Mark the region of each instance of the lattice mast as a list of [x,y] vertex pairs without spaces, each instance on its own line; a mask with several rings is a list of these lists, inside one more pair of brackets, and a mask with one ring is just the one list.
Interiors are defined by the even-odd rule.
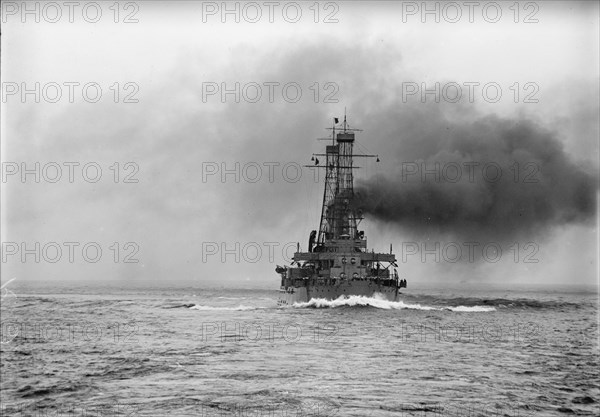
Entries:
[[336,133],[336,118],[332,129],[332,144],[326,147],[325,185],[321,217],[317,245],[325,245],[327,241],[347,236],[352,239],[357,238],[357,222],[360,218],[352,203],[354,195],[353,184],[353,147],[355,139],[354,132],[359,129],[349,129],[345,115],[341,131]]

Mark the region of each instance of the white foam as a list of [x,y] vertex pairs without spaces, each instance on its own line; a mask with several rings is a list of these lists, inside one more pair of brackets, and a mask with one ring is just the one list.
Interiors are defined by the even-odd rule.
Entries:
[[433,310],[447,310],[459,312],[484,312],[495,311],[494,307],[475,306],[439,307],[427,306],[423,306],[419,304],[409,304],[402,301],[395,302],[387,300],[382,295],[376,294],[372,297],[358,296],[351,296],[347,297],[341,296],[334,300],[329,300],[321,298],[314,298],[307,302],[299,303],[294,303],[292,307],[299,308],[308,308],[312,307],[321,308],[332,308],[344,306],[369,306],[382,309],[409,309],[430,311]]
[[481,306],[459,306],[455,307],[447,307],[447,309],[457,312],[484,312],[495,311],[497,310],[493,307]]

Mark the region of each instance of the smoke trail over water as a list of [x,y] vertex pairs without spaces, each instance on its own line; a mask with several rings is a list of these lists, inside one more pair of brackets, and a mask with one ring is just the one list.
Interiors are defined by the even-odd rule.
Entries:
[[364,181],[356,181],[356,205],[370,216],[418,235],[432,234],[465,239],[505,241],[517,238],[542,238],[556,226],[587,222],[595,218],[598,186],[598,174],[595,168],[579,165],[571,159],[554,133],[524,119],[516,120],[503,119],[496,116],[487,116],[471,122],[430,121],[425,131],[413,131],[410,138],[397,141],[397,159],[394,164],[394,172],[376,176]]

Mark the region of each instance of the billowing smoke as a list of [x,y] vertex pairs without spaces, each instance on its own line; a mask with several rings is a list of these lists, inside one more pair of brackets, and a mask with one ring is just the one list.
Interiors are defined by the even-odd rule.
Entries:
[[394,138],[390,134],[388,142],[393,144],[397,153],[393,169],[364,181],[358,181],[356,188],[356,204],[367,214],[383,222],[395,225],[415,236],[460,238],[466,240],[492,240],[500,242],[521,238],[540,239],[558,225],[587,222],[595,218],[598,184],[596,168],[590,168],[574,162],[565,151],[555,134],[528,120],[506,120],[493,115],[470,122],[450,122],[434,117],[423,125],[427,127],[409,132],[411,137]]

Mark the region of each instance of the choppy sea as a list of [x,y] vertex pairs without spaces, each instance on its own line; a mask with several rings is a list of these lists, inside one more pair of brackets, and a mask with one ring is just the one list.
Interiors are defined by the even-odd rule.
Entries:
[[600,415],[600,369],[598,343],[598,293],[594,290],[521,289],[409,288],[398,303],[358,297],[330,302],[321,299],[289,307],[277,307],[275,290],[178,288],[151,288],[19,286],[13,283],[2,292],[1,399],[2,416],[428,416],[527,416]]

